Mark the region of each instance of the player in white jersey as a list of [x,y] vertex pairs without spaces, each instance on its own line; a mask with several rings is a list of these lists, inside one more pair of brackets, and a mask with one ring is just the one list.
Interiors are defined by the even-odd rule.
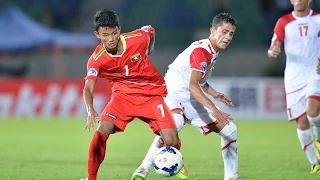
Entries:
[[[274,30],[274,34],[270,48],[267,55],[271,58],[277,58],[280,52],[283,42],[286,55],[286,65],[284,78],[287,104],[287,112],[290,121],[297,121],[297,133],[302,147],[308,159],[312,166],[311,173],[315,173],[320,172],[319,158],[317,154],[320,150],[320,114],[320,78],[319,71],[317,72],[318,59],[320,56],[320,14],[310,9],[311,0],[290,0],[294,8],[294,11],[279,18]],[[313,126],[315,141],[313,142],[309,121]]]
[[[237,126],[228,120],[232,120],[229,114],[223,112],[210,100],[206,94],[210,95],[217,100],[222,102],[229,106],[233,106],[231,99],[222,93],[218,92],[207,83],[208,76],[209,78],[216,63],[217,56],[219,51],[224,49],[228,46],[232,39],[236,28],[236,21],[227,13],[221,13],[213,18],[212,25],[209,38],[194,42],[177,57],[169,67],[165,77],[168,93],[165,100],[170,109],[175,120],[178,131],[180,131],[186,122],[199,130],[202,134],[206,135],[212,132],[218,133],[221,137],[221,149],[224,162],[224,180],[240,179],[238,172],[237,132]],[[159,148],[163,146],[163,142],[158,135],[153,142],[144,160],[138,169],[134,173],[132,179],[136,180],[141,179],[145,179],[149,172],[152,165],[152,158],[154,154]],[[188,175],[187,169],[185,167],[176,175],[180,179],[187,179]]]

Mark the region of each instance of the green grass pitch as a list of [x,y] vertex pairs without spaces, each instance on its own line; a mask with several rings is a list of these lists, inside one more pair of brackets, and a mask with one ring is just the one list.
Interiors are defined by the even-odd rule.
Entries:
[[[0,180],[78,180],[86,176],[86,163],[88,146],[93,132],[83,132],[85,119],[56,118],[44,119],[36,118],[16,119],[0,119]],[[274,121],[240,121],[235,121],[238,126],[239,172],[243,179],[254,180],[313,180],[320,179],[320,174],[309,174],[310,167],[297,139],[295,125],[284,120]],[[127,126],[126,132],[110,136],[108,143],[107,155],[99,171],[99,180],[129,180],[132,173],[140,163],[154,137],[147,125],[137,120]],[[204,136],[187,124],[180,134],[182,141],[182,153],[184,157],[185,163],[189,170],[189,180],[223,180],[223,167],[220,146],[220,137],[215,134]],[[176,179],[160,177],[153,170],[148,179],[152,180],[169,179]]]

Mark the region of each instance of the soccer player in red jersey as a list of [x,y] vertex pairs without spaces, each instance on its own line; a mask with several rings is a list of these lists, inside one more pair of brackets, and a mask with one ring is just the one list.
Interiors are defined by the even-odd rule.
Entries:
[[111,98],[100,116],[97,130],[94,134],[89,147],[88,164],[88,175],[87,180],[96,180],[99,167],[104,159],[106,151],[106,142],[111,134],[124,131],[127,124],[131,122],[134,118],[138,118],[147,123],[155,134],[161,135],[166,145],[173,146],[178,148],[179,140],[176,126],[170,111],[166,105],[163,98],[167,93],[165,82],[161,74],[151,62],[148,56],[153,52],[155,39],[155,29],[150,26],[145,26],[129,33],[120,34],[121,28],[117,14],[111,10],[103,9],[96,12],[94,16],[95,36],[102,41],[96,48],[94,52],[88,60],[87,69],[87,74],[83,91],[83,95],[88,115],[85,130],[89,131],[94,128],[98,115],[93,106],[93,95],[95,84],[97,77],[104,78],[110,81],[113,85]]

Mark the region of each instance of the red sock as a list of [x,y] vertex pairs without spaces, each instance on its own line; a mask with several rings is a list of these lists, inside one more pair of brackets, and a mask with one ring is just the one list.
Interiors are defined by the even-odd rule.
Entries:
[[105,156],[106,148],[106,142],[108,138],[108,136],[107,136],[102,133],[98,131],[97,130],[92,138],[89,148],[88,163],[88,180],[95,180],[97,179],[97,175],[100,164],[103,162]]
[[[176,148],[179,150],[181,149],[181,145],[182,145],[180,138],[178,144]],[[167,146],[166,143],[163,143],[163,147]]]

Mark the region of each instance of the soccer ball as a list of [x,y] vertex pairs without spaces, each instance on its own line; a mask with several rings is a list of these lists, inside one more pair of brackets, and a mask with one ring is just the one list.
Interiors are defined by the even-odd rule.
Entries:
[[161,175],[167,177],[173,176],[177,174],[181,169],[183,166],[183,159],[182,155],[179,150],[175,148],[170,146],[165,146],[167,147],[163,147],[158,150],[153,157],[153,165],[156,172]]

